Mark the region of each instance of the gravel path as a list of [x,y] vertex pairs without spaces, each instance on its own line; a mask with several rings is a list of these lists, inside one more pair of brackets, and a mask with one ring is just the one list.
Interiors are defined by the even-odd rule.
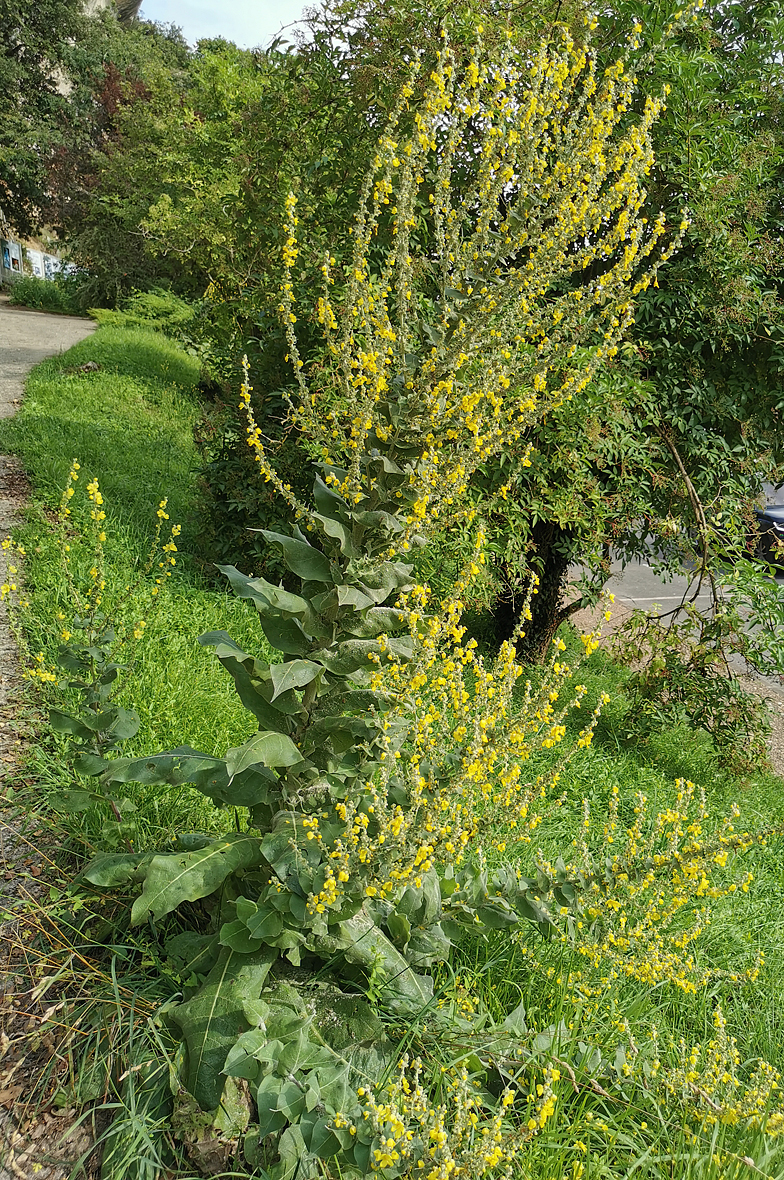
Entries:
[[[73,1126],[73,1112],[67,1111],[59,1119],[50,1112],[32,1113],[19,1127],[7,1112],[24,1096],[31,1036],[40,1019],[23,999],[9,996],[2,1006],[0,1026],[0,1180],[34,1177],[38,1180],[65,1180],[82,1154],[90,1149],[91,1139],[80,1126]],[[31,368],[48,357],[64,351],[94,331],[95,325],[82,318],[46,314],[10,306],[6,297],[0,296],[0,418],[13,416],[22,400],[24,382]],[[17,763],[23,739],[17,727],[14,694],[18,681],[17,653],[4,608],[0,608],[0,886],[18,895],[25,891],[24,866],[34,848],[18,838],[13,822],[2,807],[3,783]],[[18,520],[29,488],[19,459],[0,454],[0,538],[5,538]],[[7,569],[6,552],[0,549],[0,582],[6,581]]]

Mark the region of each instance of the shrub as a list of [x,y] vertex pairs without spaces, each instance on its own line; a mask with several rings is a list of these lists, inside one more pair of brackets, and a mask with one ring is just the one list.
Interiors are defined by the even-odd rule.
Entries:
[[187,343],[196,315],[196,307],[162,287],[145,291],[135,291],[124,300],[121,309],[91,308],[88,314],[102,326],[119,327],[141,327],[156,330]]
[[50,281],[30,276],[25,276],[14,283],[10,290],[10,302],[15,305],[55,313],[75,315],[82,314],[77,295],[77,281],[75,277],[58,276]]

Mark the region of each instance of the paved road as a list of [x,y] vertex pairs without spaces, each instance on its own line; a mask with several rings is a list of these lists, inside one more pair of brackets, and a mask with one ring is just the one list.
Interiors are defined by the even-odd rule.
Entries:
[[23,382],[32,367],[49,356],[64,351],[95,330],[95,324],[84,318],[48,314],[10,306],[6,298],[0,296],[0,418],[12,415],[22,394]]
[[[656,603],[665,612],[680,605],[687,590],[690,596],[696,587],[696,583],[690,587],[690,581],[681,575],[665,582],[644,560],[630,562],[624,570],[620,562],[614,562],[612,566],[612,575],[607,584],[606,589],[615,594],[617,600],[631,607],[649,609]],[[694,601],[697,608],[707,608],[710,604],[710,594],[702,587],[700,593]]]
[[[612,575],[605,588],[616,595],[616,600],[632,608],[650,609],[656,603],[664,613],[680,604],[687,590],[690,597],[696,588],[696,582],[692,582],[683,576],[674,577],[667,582],[642,559],[629,563],[624,570],[619,561],[612,564]],[[707,609],[711,602],[709,588],[705,582],[694,602],[698,609]],[[775,580],[780,586],[784,586],[784,573],[779,573]]]

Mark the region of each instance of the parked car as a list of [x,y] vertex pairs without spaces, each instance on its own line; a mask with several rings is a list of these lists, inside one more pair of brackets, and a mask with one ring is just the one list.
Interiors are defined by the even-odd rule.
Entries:
[[756,510],[756,514],[759,531],[759,540],[756,553],[765,560],[784,565],[784,557],[778,555],[776,541],[784,542],[784,484],[777,488],[765,483],[764,487],[765,499],[765,506]]

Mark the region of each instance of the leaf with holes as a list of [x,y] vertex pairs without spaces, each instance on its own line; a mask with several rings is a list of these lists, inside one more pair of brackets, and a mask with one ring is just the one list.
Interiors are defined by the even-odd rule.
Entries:
[[253,836],[237,835],[217,840],[204,848],[189,852],[154,855],[145,868],[143,893],[136,899],[132,909],[131,921],[135,926],[151,917],[157,920],[176,909],[182,902],[198,900],[211,894],[234,872],[258,866],[263,860],[259,839]]

